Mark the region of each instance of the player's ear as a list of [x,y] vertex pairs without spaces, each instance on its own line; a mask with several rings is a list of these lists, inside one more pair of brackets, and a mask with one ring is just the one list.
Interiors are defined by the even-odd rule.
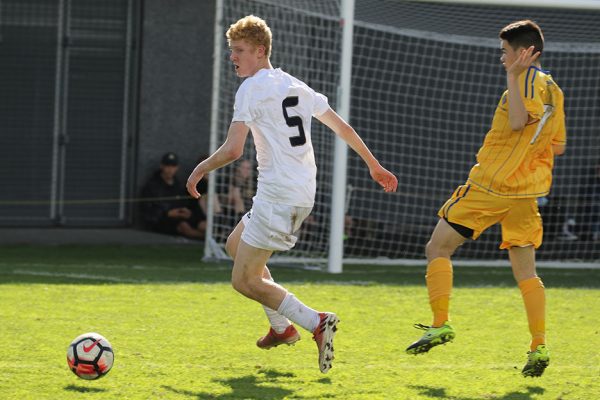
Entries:
[[264,45],[258,45],[257,48],[257,54],[262,57],[266,56],[265,55],[266,49]]

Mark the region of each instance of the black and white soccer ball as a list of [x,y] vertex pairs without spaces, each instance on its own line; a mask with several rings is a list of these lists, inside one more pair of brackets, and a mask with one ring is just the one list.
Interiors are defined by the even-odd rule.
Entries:
[[80,335],[72,341],[67,350],[67,358],[68,366],[74,374],[83,379],[90,380],[97,379],[107,374],[113,366],[114,360],[114,353],[111,345],[106,338],[96,332],[91,332]]

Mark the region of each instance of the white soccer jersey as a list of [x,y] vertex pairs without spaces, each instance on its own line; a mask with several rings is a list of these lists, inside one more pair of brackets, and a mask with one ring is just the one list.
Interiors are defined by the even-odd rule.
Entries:
[[311,137],[311,116],[319,116],[329,109],[327,98],[296,78],[278,68],[276,69],[261,69],[253,76],[246,79],[240,86],[236,94],[232,121],[242,121],[251,129],[256,149],[259,175],[256,198],[287,205],[302,207],[313,207],[316,188],[316,167]]

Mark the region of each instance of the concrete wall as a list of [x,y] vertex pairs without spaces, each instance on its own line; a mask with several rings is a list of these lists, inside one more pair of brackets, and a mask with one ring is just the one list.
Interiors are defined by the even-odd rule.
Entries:
[[208,152],[209,140],[214,31],[215,2],[211,0],[145,0],[143,4],[141,41],[139,117],[137,143],[137,167],[135,189],[137,193],[147,178],[158,165],[161,155],[168,151],[175,151],[181,159],[180,178],[185,179],[199,156]]

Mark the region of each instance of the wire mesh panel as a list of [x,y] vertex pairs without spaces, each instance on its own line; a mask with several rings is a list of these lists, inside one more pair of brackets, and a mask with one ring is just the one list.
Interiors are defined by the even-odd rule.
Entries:
[[[64,169],[62,198],[68,201],[60,208],[60,216],[66,224],[106,224],[123,219],[121,199],[125,196],[123,184],[125,177],[123,172],[127,165],[124,156],[127,143],[124,139],[124,121],[126,117],[129,52],[128,41],[129,1],[115,0],[98,2],[93,0],[77,0],[68,2],[65,51],[65,79],[63,88],[64,144]],[[95,199],[112,199],[112,202],[84,202]]]
[[36,225],[55,224],[74,225],[113,225],[125,222],[124,200],[126,193],[128,138],[128,94],[131,58],[131,45],[134,1],[50,0],[2,0],[0,5],[0,145],[4,154],[0,176],[4,188],[0,192],[0,225]]
[[[600,257],[588,220],[594,217],[583,211],[583,193],[588,189],[589,173],[600,160],[600,139],[597,134],[600,115],[597,111],[600,100],[600,39],[599,12],[584,11],[473,6],[390,1],[358,1],[356,11],[351,122],[399,177],[399,192],[393,197],[371,192],[368,177],[361,177],[362,161],[351,153],[349,165],[349,183],[353,188],[349,209],[355,225],[346,246],[346,257],[387,257],[391,259],[422,259],[425,245],[437,221],[437,211],[459,185],[464,183],[472,166],[476,163],[475,155],[491,125],[492,116],[506,85],[506,74],[500,60],[499,30],[512,21],[529,18],[537,21],[545,32],[546,46],[541,62],[564,91],[568,138],[567,155],[556,159],[554,186],[550,196],[540,201],[545,231],[545,241],[537,256],[543,260],[577,259],[594,260]],[[499,258],[500,230],[498,224],[485,232],[477,241],[461,247],[456,254],[457,259],[483,260]]]
[[[338,15],[339,11],[338,1],[257,1],[236,0],[225,2],[219,34],[224,35],[229,26],[242,17],[253,14],[265,19],[273,34],[272,64],[304,81],[311,87],[327,96],[331,105],[335,105],[338,80],[341,34]],[[312,137],[318,169],[317,176],[317,196],[312,214],[304,223],[298,243],[292,251],[286,252],[286,256],[298,259],[324,257],[327,251],[329,228],[328,218],[331,199],[331,182],[334,135],[320,123],[314,122],[312,132]],[[212,174],[210,179],[216,179],[216,191],[221,201],[223,211],[215,216],[212,234],[215,256],[225,256],[222,250],[228,235],[245,211],[249,210],[256,183],[256,156],[251,138],[247,141],[243,159]],[[233,66],[229,60],[229,51],[225,40],[216,57],[221,57],[220,86],[218,104],[218,124],[217,141],[219,145],[224,141],[232,117],[234,97],[241,80],[237,78]],[[232,192],[240,192],[245,201],[242,207],[237,207]]]
[[[53,154],[54,110],[59,14],[58,0],[21,1],[17,0],[2,0],[0,4],[0,148],[2,152],[0,159],[0,223],[37,223],[48,220],[51,208]],[[32,202],[41,199],[46,201],[39,203]]]
[[[372,182],[361,159],[354,152],[349,153],[344,249],[345,261],[372,262],[409,262],[424,259],[424,247],[437,221],[437,211],[458,185],[465,183],[471,167],[476,163],[475,155],[490,127],[495,108],[506,87],[506,74],[500,61],[499,30],[512,21],[530,18],[540,23],[547,41],[541,64],[564,90],[568,137],[567,155],[556,160],[552,193],[539,201],[545,229],[544,244],[537,254],[540,260],[577,260],[592,261],[600,259],[599,188],[600,139],[598,135],[600,91],[600,10],[585,10],[449,4],[391,0],[357,0],[355,9],[351,106],[350,121],[383,165],[398,175],[399,191],[393,195],[383,193]],[[225,0],[221,32],[242,16],[253,13],[266,19],[274,34],[273,64],[291,72],[328,96],[333,106],[338,82],[341,35],[338,4],[331,2],[315,2],[300,8],[297,2],[245,1]],[[333,148],[331,134],[318,127],[313,136],[317,157],[319,187],[313,221],[309,220],[292,255],[298,260],[321,260],[327,255]],[[239,85],[227,56],[223,45],[219,99],[219,144],[223,141],[231,118],[234,93]],[[500,226],[493,226],[475,242],[461,247],[455,257],[460,260],[486,261],[499,259]],[[235,215],[226,222],[216,222],[214,232],[215,244],[221,249],[231,228],[240,216]],[[223,196],[235,174],[235,165],[216,174],[217,189]],[[250,143],[244,158],[254,160]],[[225,216],[217,216],[217,221],[226,221]]]

